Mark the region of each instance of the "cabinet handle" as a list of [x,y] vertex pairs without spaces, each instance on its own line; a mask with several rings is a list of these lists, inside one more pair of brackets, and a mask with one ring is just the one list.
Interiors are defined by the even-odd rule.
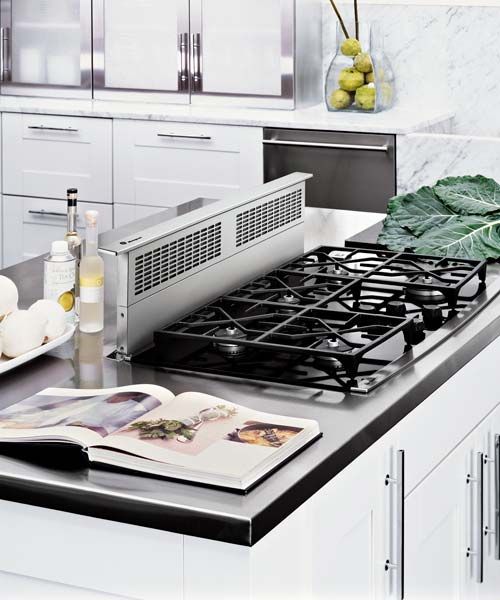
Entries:
[[467,548],[467,557],[473,557],[476,561],[475,577],[476,583],[483,583],[484,577],[484,534],[485,530],[484,523],[484,456],[483,452],[476,452],[475,459],[475,477],[469,474],[467,477],[467,484],[476,484],[477,525],[475,536],[473,531],[471,536],[474,540],[471,547]]
[[33,130],[49,131],[62,132],[68,132],[75,133],[79,131],[78,129],[70,127],[64,128],[54,127],[50,127],[42,125],[38,126],[28,126],[28,129]]
[[179,35],[179,66],[178,89],[180,91],[187,91],[189,88],[189,33],[183,33]]
[[196,33],[192,35],[192,90],[195,92],[203,92],[202,60],[201,37],[201,33]]
[[174,138],[182,139],[201,140],[208,141],[212,139],[212,137],[211,136],[199,135],[190,135],[172,134],[168,134],[158,133],[157,136],[160,137],[171,138],[176,139]]
[[405,498],[405,454],[404,450],[398,450],[396,457],[396,477],[392,477],[388,474],[385,479],[385,486],[392,485],[396,487],[396,541],[395,560],[387,559],[385,563],[385,571],[388,572],[395,570],[397,574],[396,586],[395,593],[398,600],[404,600],[404,546]]
[[494,460],[495,482],[495,527],[494,531],[495,539],[495,559],[500,561],[500,435],[496,433],[494,440]]
[[[41,216],[62,217],[66,218],[67,217],[67,213],[61,212],[47,211],[43,209],[39,210],[28,210],[28,214],[38,215]],[[79,217],[79,215],[76,215],[77,220]]]
[[10,79],[11,64],[10,49],[10,28],[6,27],[2,27],[0,30],[0,81],[9,81]]
[[268,145],[290,146],[301,147],[337,149],[364,151],[375,151],[388,153],[389,149],[388,145],[371,145],[349,144],[331,143],[309,142],[305,142],[282,140],[263,140],[263,144]]

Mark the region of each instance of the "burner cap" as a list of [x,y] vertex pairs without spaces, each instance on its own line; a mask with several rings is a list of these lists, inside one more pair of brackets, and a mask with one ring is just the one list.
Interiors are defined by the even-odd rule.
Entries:
[[[341,341],[329,338],[331,339],[323,339],[320,344],[316,348],[319,350],[327,350],[340,353],[347,352],[351,348]],[[317,358],[319,362],[327,364],[332,367],[337,369],[342,368],[342,364],[336,357],[332,355],[333,356],[318,356]]]
[[291,293],[285,293],[277,299],[277,302],[283,305],[283,308],[279,308],[279,312],[283,314],[294,314],[297,312],[292,308],[300,303],[300,300]]
[[[442,292],[436,289],[428,288],[430,289],[420,288],[408,288],[406,291],[406,295],[407,299],[429,303],[439,303],[445,301],[445,297]],[[434,284],[434,279],[429,276],[419,276],[414,283],[423,284],[433,286]]]
[[[232,357],[239,356],[246,351],[246,347],[243,345],[224,340],[219,342],[214,343],[215,348],[222,354]],[[226,338],[230,338],[236,341],[239,340],[246,339],[247,335],[239,329],[233,326],[229,326],[225,328],[218,329],[215,333],[215,337]]]

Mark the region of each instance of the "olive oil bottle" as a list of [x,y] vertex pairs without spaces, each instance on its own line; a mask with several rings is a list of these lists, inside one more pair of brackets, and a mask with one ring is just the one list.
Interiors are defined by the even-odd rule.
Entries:
[[80,263],[80,331],[87,333],[95,333],[103,330],[104,326],[104,262],[98,254],[98,211],[88,211],[85,213],[86,231],[85,250]]
[[71,188],[67,190],[67,231],[65,238],[68,244],[69,251],[75,259],[76,274],[75,285],[75,315],[78,319],[79,313],[79,271],[81,259],[81,255],[82,241],[77,229],[77,202],[78,190],[75,188]]

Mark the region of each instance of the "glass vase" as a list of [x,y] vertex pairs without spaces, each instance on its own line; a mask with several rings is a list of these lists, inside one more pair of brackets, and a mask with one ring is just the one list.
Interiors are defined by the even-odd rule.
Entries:
[[395,85],[393,72],[389,61],[384,52],[382,38],[376,23],[359,23],[357,41],[355,37],[355,26],[351,25],[348,31],[353,39],[347,41],[341,27],[337,23],[336,42],[336,53],[332,60],[327,73],[325,83],[325,99],[328,110],[334,112],[350,112],[373,113],[382,111],[392,106],[395,98]]

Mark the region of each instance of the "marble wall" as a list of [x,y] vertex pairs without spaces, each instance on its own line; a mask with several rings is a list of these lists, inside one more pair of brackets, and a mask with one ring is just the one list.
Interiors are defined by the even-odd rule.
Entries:
[[[391,60],[397,81],[398,93],[398,103],[418,108],[431,103],[449,107],[455,112],[453,132],[462,135],[500,137],[500,108],[495,100],[500,97],[500,45],[497,40],[500,29],[500,7],[368,4],[360,6],[360,19],[366,21],[376,21],[379,25],[385,50]],[[326,70],[335,48],[335,17],[329,3],[324,1],[324,26],[323,30],[324,66]],[[343,14],[349,15],[352,10],[352,4],[341,4]]]

